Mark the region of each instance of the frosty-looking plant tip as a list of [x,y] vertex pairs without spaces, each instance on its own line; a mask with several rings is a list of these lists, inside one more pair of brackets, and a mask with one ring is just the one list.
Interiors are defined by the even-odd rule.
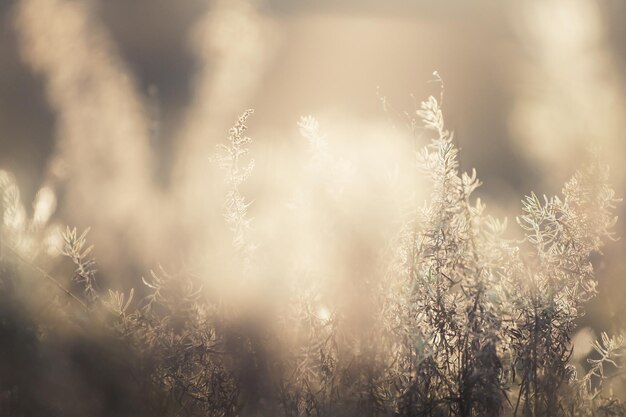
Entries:
[[246,121],[254,112],[253,108],[243,112],[229,132],[227,144],[217,144],[218,154],[214,157],[226,174],[225,178],[227,189],[224,204],[224,218],[232,233],[232,242],[235,249],[241,253],[247,264],[250,260],[250,256],[254,250],[254,245],[247,238],[251,223],[251,219],[246,215],[250,204],[240,192],[240,187],[250,176],[254,167],[254,159],[245,157],[250,150],[247,146],[252,139],[244,134],[247,130]]
[[61,253],[72,260],[76,267],[74,279],[83,286],[84,291],[89,300],[93,301],[98,298],[98,292],[96,288],[96,262],[90,255],[94,247],[94,245],[86,246],[86,238],[91,228],[85,229],[79,236],[76,227],[70,229],[68,226],[62,235],[63,243],[63,247]]

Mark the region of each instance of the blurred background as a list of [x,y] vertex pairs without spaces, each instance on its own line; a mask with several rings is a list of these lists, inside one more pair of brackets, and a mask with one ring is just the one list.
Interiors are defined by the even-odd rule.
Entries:
[[[14,173],[27,208],[41,186],[50,187],[58,202],[54,222],[92,228],[90,239],[94,243],[103,281],[125,289],[159,262],[175,266],[190,262],[218,283],[226,236],[221,223],[219,174],[209,159],[240,113],[249,107],[257,110],[248,122],[256,170],[245,190],[259,243],[261,254],[291,247],[289,216],[276,215],[294,208],[307,148],[297,125],[301,115],[315,115],[341,166],[352,166],[343,177],[332,176],[328,182],[341,188],[342,181],[356,182],[355,190],[328,229],[343,227],[344,244],[326,245],[317,240],[299,242],[311,258],[302,264],[338,265],[367,276],[369,254],[382,250],[385,240],[397,231],[401,217],[379,201],[389,180],[399,195],[420,195],[420,186],[411,181],[413,138],[402,112],[413,112],[422,100],[441,91],[433,73],[436,69],[445,82],[444,111],[448,127],[456,132],[464,171],[475,167],[484,184],[477,192],[495,215],[508,217],[512,230],[525,193],[554,194],[584,161],[586,147],[595,146],[612,168],[612,181],[619,197],[626,196],[626,3],[620,0],[453,1],[361,0],[183,0],[0,0],[0,167]],[[582,325],[615,333],[626,327],[626,245],[623,240],[606,245],[605,257],[597,261],[600,295],[592,302]],[[626,237],[626,205],[620,204],[616,235]],[[319,233],[324,220],[312,215],[302,234]],[[313,193],[304,206],[324,205]],[[317,271],[328,279],[329,271]],[[322,174],[313,172],[306,181]]]

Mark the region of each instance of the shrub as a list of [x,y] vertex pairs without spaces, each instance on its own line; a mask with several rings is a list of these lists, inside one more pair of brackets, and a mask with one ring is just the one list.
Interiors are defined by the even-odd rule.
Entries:
[[[391,255],[380,257],[381,270],[386,270],[367,300],[369,328],[353,328],[350,312],[333,302],[317,284],[295,278],[283,306],[261,320],[230,299],[203,288],[201,278],[187,269],[173,274],[161,267],[142,280],[145,288],[125,292],[98,289],[92,247],[87,245],[87,233],[68,228],[62,235],[61,253],[74,263],[73,280],[58,280],[40,266],[47,218],[40,215],[28,223],[16,186],[7,173],[0,173],[3,202],[0,332],[3,344],[0,408],[5,415],[50,415],[276,416],[569,416],[624,415],[624,404],[601,388],[625,347],[623,339],[601,334],[585,371],[571,362],[571,340],[586,303],[597,293],[591,258],[612,235],[614,192],[607,184],[608,170],[595,160],[565,183],[561,196],[539,198],[534,193],[524,199],[517,222],[524,234],[522,241],[506,238],[507,222],[487,215],[483,204],[472,195],[480,184],[475,172],[461,174],[453,134],[446,128],[439,101],[431,96],[411,118],[410,126],[421,124],[434,138],[418,155],[418,167],[431,183],[430,201],[414,212],[391,245]],[[243,286],[247,277],[264,274],[249,233],[253,223],[247,212],[251,205],[241,188],[255,166],[247,156],[250,139],[245,134],[250,109],[239,118],[215,159],[225,171],[226,191],[223,207],[225,222],[232,234],[233,268]],[[76,394],[83,381],[97,375],[67,378],[62,385],[68,392],[52,391],[77,401],[71,406],[39,396],[56,370],[45,361],[63,361],[58,349],[64,339],[72,340],[80,357],[94,353],[96,369],[75,358],[63,366],[89,374],[107,369],[108,388],[94,382],[83,398]],[[312,160],[341,169],[347,165],[333,157],[315,119],[306,117],[299,126],[312,147]],[[340,191],[327,186],[328,199],[340,204]],[[46,289],[52,287],[62,290],[53,298]],[[41,308],[50,309],[54,313],[42,316]],[[122,398],[111,403],[108,394]]]

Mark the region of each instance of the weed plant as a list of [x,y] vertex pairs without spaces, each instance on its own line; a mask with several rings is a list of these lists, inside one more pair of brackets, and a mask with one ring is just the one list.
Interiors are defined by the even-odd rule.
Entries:
[[[390,416],[469,417],[473,416],[578,417],[626,415],[625,405],[604,386],[614,374],[626,346],[621,336],[602,334],[585,363],[572,362],[572,339],[587,302],[598,292],[591,259],[613,235],[615,194],[608,184],[608,169],[595,160],[574,174],[557,197],[525,196],[517,222],[524,239],[507,238],[507,221],[491,217],[473,193],[480,184],[475,171],[462,173],[453,134],[445,125],[439,98],[429,97],[409,119],[431,137],[428,145],[417,153],[417,171],[431,183],[430,200],[414,211],[380,258],[380,278],[367,292],[367,327],[351,326],[353,312],[333,301],[318,280],[301,280],[295,267],[284,305],[267,315],[268,325],[229,298],[203,288],[203,277],[187,269],[174,273],[158,267],[142,280],[144,287],[122,291],[100,288],[87,232],[68,228],[60,236],[59,252],[73,263],[74,272],[65,280],[53,277],[47,253],[54,248],[55,229],[47,225],[50,215],[36,211],[29,221],[11,175],[0,171],[3,211],[0,280],[0,415],[12,416],[265,416],[306,417]],[[265,275],[249,232],[254,222],[248,214],[251,204],[241,189],[253,172],[254,163],[249,157],[246,124],[253,111],[248,110],[238,120],[214,159],[223,170],[226,187],[222,210],[232,237],[232,271],[242,290],[249,279]],[[315,118],[307,117],[300,121],[301,132],[311,147],[311,161],[333,172],[347,169],[345,162],[333,156]],[[338,205],[344,184],[328,183],[318,191]]]

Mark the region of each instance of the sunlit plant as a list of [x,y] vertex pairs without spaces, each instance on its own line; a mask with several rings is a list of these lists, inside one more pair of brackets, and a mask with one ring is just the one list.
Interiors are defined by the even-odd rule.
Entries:
[[[367,301],[371,313],[367,330],[355,331],[349,326],[350,312],[342,309],[315,281],[302,279],[294,258],[285,271],[263,270],[269,262],[252,262],[256,247],[251,238],[250,202],[242,190],[253,169],[246,124],[252,110],[243,112],[215,156],[226,184],[223,205],[216,204],[231,234],[233,273],[241,286],[256,276],[285,273],[292,281],[284,305],[260,319],[218,291],[205,288],[203,278],[188,267],[175,272],[159,266],[142,279],[142,286],[123,291],[96,284],[96,266],[87,231],[68,228],[60,236],[59,252],[71,261],[75,273],[68,279],[57,279],[38,264],[54,200],[42,190],[29,221],[12,177],[0,170],[3,211],[0,238],[2,245],[0,279],[0,335],[15,345],[26,339],[30,350],[4,352],[9,360],[54,350],[59,317],[79,330],[63,333],[78,338],[95,333],[120,349],[98,354],[105,365],[119,364],[121,352],[125,377],[133,380],[133,390],[122,394],[132,398],[133,415],[194,416],[459,416],[504,416],[565,417],[624,415],[624,404],[606,388],[626,350],[622,336],[602,333],[586,363],[572,363],[572,338],[588,301],[596,295],[598,286],[591,259],[613,235],[615,194],[608,184],[608,169],[596,160],[574,174],[557,197],[526,196],[516,221],[524,237],[520,241],[507,236],[507,221],[491,217],[474,192],[481,184],[475,171],[461,172],[455,137],[445,124],[440,98],[430,97],[409,117],[409,126],[430,140],[416,155],[416,173],[430,181],[430,199],[416,208],[377,261],[382,275]],[[333,182],[340,172],[359,173],[341,158],[334,156],[314,117],[301,118],[299,127],[310,148],[310,169],[318,182],[329,182],[309,192],[339,205],[348,180],[337,187]],[[29,381],[15,377],[0,385],[0,411],[7,409],[10,415],[25,415],[34,391]],[[33,308],[30,299],[37,288],[46,295]],[[318,239],[334,240],[332,227],[327,227]],[[85,415],[80,404],[64,415]],[[26,323],[23,334],[14,330],[17,323]],[[57,290],[53,297],[44,286]]]

